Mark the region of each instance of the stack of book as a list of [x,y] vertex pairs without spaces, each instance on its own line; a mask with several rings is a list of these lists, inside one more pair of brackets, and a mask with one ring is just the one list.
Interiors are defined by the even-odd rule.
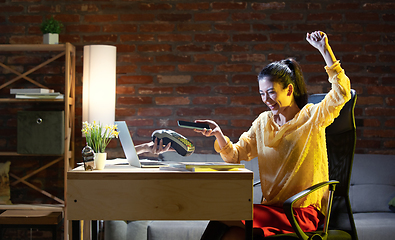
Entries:
[[37,88],[25,88],[21,89],[10,89],[10,94],[15,94],[15,98],[22,99],[63,99],[64,97],[62,93],[56,92],[55,93],[53,89]]

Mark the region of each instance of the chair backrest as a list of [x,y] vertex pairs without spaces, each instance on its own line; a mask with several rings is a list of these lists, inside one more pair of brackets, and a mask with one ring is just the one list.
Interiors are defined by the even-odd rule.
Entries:
[[[357,98],[355,90],[351,89],[351,98],[342,109],[339,116],[334,121],[331,125],[326,128],[326,134],[327,150],[329,166],[329,176],[330,180],[337,180],[340,182],[336,187],[334,194],[334,196],[330,226],[332,228],[347,230],[353,237],[353,239],[357,239],[356,231],[349,198],[349,189],[354,155],[356,142],[356,127],[355,123],[354,110]],[[309,103],[319,103],[327,94],[314,94],[309,97]],[[344,221],[341,220],[345,214],[348,215],[349,225],[344,227]],[[338,225],[341,221],[343,226]]]

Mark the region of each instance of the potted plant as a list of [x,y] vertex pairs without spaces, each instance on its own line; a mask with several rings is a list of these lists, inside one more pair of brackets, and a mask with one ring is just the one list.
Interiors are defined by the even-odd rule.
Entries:
[[63,28],[63,24],[60,21],[56,20],[52,17],[43,21],[40,27],[40,29],[44,35],[43,36],[43,43],[46,44],[58,44],[59,42],[59,35]]
[[116,131],[117,126],[115,125],[107,126],[103,127],[99,122],[99,124],[94,121],[93,123],[83,122],[83,127],[81,131],[85,136],[87,145],[92,148],[95,154],[94,160],[94,164],[96,169],[101,170],[104,168],[106,157],[105,149],[113,137],[118,137],[119,132]]

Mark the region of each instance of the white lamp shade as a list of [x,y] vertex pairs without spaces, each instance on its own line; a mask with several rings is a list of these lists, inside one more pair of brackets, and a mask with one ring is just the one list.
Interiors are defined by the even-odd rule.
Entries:
[[93,123],[95,121],[102,124],[103,126],[108,125],[113,125],[115,120],[116,90],[116,46],[100,45],[89,45],[84,47],[83,70],[83,99],[82,103],[83,107],[83,122]]

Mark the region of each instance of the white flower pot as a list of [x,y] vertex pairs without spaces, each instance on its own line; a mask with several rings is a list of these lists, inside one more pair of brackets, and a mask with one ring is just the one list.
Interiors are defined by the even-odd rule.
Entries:
[[95,162],[95,169],[98,170],[103,170],[104,168],[107,156],[107,153],[95,153],[94,164]]
[[48,33],[43,35],[43,43],[46,44],[59,44],[59,34],[55,33]]

